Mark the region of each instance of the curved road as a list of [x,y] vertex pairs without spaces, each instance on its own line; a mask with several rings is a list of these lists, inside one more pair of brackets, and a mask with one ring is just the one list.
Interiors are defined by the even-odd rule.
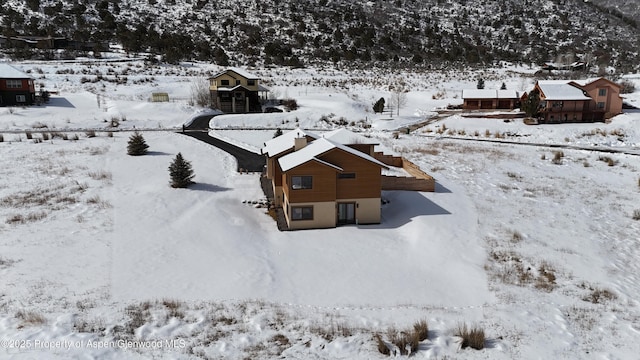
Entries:
[[205,142],[222,150],[230,154],[236,158],[237,162],[238,171],[262,172],[266,164],[265,157],[262,155],[251,152],[208,135],[208,129],[209,121],[214,115],[203,115],[194,119],[190,125],[184,128],[183,134]]

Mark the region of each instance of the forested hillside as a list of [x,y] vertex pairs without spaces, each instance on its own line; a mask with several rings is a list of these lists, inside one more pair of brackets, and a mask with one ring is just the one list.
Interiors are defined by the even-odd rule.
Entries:
[[[264,65],[270,64],[300,66],[314,63],[341,62],[355,65],[364,64],[441,67],[464,64],[485,65],[502,60],[531,64],[550,60],[569,63],[580,59],[601,66],[612,66],[622,71],[637,69],[640,62],[640,22],[637,18],[638,5],[633,1],[542,0],[538,2],[524,2],[517,0],[404,0],[384,1],[304,0],[143,0],[32,0],[22,1],[10,0],[3,3],[0,15],[3,36],[30,35],[50,35],[99,44],[96,50],[103,50],[108,43],[120,43],[129,52],[150,52],[160,54],[169,62],[191,59],[211,61],[221,64]],[[15,50],[14,56],[25,57],[34,56],[34,50]]]

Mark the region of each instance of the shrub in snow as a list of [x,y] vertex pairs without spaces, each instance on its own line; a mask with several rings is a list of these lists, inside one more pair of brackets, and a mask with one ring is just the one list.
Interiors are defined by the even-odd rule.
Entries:
[[169,167],[170,176],[171,180],[170,183],[171,187],[176,188],[185,188],[194,183],[193,179],[195,175],[190,162],[184,159],[180,152],[176,157]]
[[279,136],[283,135],[283,133],[281,129],[279,128],[277,128],[273,136],[273,138],[279,137]]
[[474,349],[479,350],[483,349],[485,344],[485,337],[484,330],[477,326],[471,327],[473,328],[468,328],[466,324],[459,324],[454,334],[462,338],[461,347],[463,349],[470,347]]
[[129,139],[127,147],[127,155],[137,156],[144,155],[147,153],[149,147],[146,143],[145,139],[143,137],[140,133],[136,131]]

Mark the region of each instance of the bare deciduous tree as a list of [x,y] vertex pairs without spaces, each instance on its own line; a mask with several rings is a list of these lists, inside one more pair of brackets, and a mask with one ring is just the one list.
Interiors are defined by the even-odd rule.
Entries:
[[407,95],[408,89],[404,81],[401,80],[397,83],[389,87],[391,94],[389,101],[389,104],[392,109],[394,108],[397,109],[397,115],[399,116],[400,109],[405,106],[406,106],[407,102]]
[[209,107],[211,104],[211,100],[209,86],[209,81],[204,78],[196,78],[191,84],[191,103],[200,106],[205,107]]

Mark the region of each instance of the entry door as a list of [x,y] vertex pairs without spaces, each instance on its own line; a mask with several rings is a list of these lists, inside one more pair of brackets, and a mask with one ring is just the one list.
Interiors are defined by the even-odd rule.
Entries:
[[338,203],[338,225],[345,224],[355,224],[355,203]]

